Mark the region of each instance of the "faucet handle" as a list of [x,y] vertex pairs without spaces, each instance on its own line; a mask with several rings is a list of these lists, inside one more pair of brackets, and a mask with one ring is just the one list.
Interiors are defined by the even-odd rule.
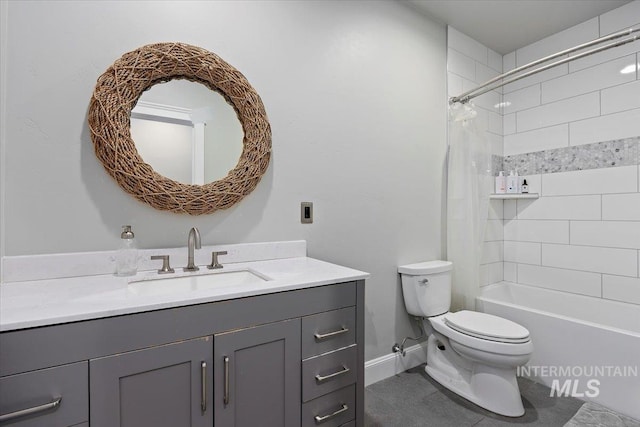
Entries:
[[212,254],[212,260],[211,264],[206,267],[209,269],[218,269],[223,268],[223,265],[219,263],[218,258],[219,255],[227,255],[228,251],[213,251]]
[[155,256],[151,256],[151,260],[162,260],[163,264],[162,268],[158,270],[158,274],[163,274],[174,273],[175,271],[174,269],[170,267],[170,259],[169,261],[170,256],[168,255],[153,255]]

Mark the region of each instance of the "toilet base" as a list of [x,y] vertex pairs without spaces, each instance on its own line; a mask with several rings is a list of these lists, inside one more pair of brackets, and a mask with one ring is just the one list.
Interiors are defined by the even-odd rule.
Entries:
[[525,413],[516,378],[516,368],[497,368],[465,359],[458,355],[451,346],[447,338],[438,333],[434,333],[429,337],[427,349],[427,364],[425,371],[429,376],[448,389],[481,407],[498,414],[510,417],[518,417]]

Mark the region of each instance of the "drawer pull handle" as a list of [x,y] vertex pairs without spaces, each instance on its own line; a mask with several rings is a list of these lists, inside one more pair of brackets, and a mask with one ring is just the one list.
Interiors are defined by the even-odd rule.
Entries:
[[317,424],[319,424],[344,412],[348,410],[349,409],[347,405],[346,404],[342,404],[341,408],[334,412],[330,414],[322,416],[316,415],[314,418]]
[[317,375],[315,377],[316,381],[319,383],[332,379],[341,375],[343,375],[349,372],[351,370],[347,367],[343,366],[342,369],[334,373],[325,376]]
[[25,409],[5,414],[0,416],[0,422],[3,422],[15,419],[21,417],[37,413],[46,411],[52,409],[57,409],[61,403],[63,397],[58,397],[49,403]]
[[224,405],[228,405],[229,403],[229,358],[228,356],[224,356],[223,360],[224,364],[224,384],[223,401]]
[[201,364],[201,409],[203,413],[207,411],[207,382],[206,384],[207,376],[207,363],[203,361]]
[[343,327],[339,330],[335,331],[324,334],[315,333],[314,336],[316,340],[320,341],[326,339],[349,332],[348,328]]

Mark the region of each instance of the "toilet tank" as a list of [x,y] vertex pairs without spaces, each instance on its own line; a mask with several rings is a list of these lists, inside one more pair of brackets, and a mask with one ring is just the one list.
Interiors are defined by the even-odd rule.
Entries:
[[404,299],[406,308],[409,314],[421,317],[429,317],[439,315],[445,313],[450,310],[451,296],[451,277],[452,263],[448,261],[442,261],[438,260],[411,264],[398,267],[398,271],[401,275],[401,279]]

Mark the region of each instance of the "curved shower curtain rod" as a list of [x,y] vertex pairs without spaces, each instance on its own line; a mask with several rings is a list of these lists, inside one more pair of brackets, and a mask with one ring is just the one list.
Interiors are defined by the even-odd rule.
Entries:
[[573,61],[605,50],[623,45],[634,41],[638,39],[638,34],[622,40],[607,44],[588,51],[577,54],[535,69],[517,76],[504,80],[503,79],[561,56],[612,40],[627,36],[640,31],[640,28],[630,28],[625,30],[603,37],[588,42],[556,53],[511,70],[491,79],[477,87],[462,94],[449,99],[450,104],[459,102],[463,104],[476,97],[495,89],[529,76],[565,63]]

